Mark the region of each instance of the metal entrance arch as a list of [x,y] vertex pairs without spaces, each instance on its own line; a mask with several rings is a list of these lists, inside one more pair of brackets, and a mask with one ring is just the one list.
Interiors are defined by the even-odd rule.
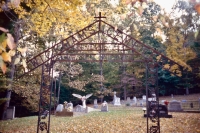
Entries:
[[[85,62],[105,61],[122,62],[122,60],[125,62],[133,62],[142,61],[146,66],[146,89],[147,121],[147,132],[154,133],[160,133],[160,124],[158,107],[159,103],[158,95],[157,80],[157,71],[159,67],[170,71],[171,67],[175,65],[177,69],[172,72],[174,75],[178,74],[183,70],[182,66],[170,59],[165,56],[149,46],[143,43],[124,33],[120,30],[102,20],[101,13],[100,12],[98,17],[95,17],[96,21],[81,30],[58,43],[39,54],[27,61],[28,71],[18,77],[24,76],[22,75],[33,72],[38,67],[42,66],[42,73],[41,84],[38,123],[37,132],[45,130],[50,133],[50,115],[46,115],[51,113],[51,95],[53,84],[52,76],[53,74],[53,67],[56,61],[66,61],[76,62],[80,61]],[[105,57],[98,60],[88,58],[88,56],[94,56],[96,55]],[[45,101],[44,94],[49,94],[49,100]],[[154,101],[149,102],[148,99],[149,97],[153,97]],[[168,63],[168,68],[163,66]],[[45,118],[48,117],[48,119]]]

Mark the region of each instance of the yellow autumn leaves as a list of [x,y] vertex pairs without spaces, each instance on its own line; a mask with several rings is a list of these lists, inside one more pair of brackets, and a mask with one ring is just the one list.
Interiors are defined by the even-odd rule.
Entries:
[[[147,128],[146,124],[147,124],[146,120],[143,116],[143,112],[141,107],[129,107],[125,106],[119,107],[109,107],[109,112],[91,112],[87,114],[82,115],[78,115],[78,114],[73,117],[59,117],[51,116],[50,132],[55,133],[146,133]],[[160,132],[163,133],[200,133],[200,113],[187,113],[173,112],[169,112],[174,118],[160,118]],[[35,133],[37,128],[37,117],[36,116],[32,117],[28,117],[18,118],[11,121],[1,121],[0,124],[2,128],[0,131],[6,133],[20,132],[24,132]]]
[[[13,36],[9,33],[7,33],[7,38],[5,39],[1,42],[0,43],[0,66],[3,73],[5,73],[7,69],[5,62],[11,62],[11,57],[15,55],[15,51],[16,45],[14,42],[14,40]],[[0,30],[4,32],[5,32],[9,31],[7,30],[2,27],[0,27]],[[5,50],[8,48],[9,48],[9,51]]]
[[[28,48],[16,48],[16,45],[13,37],[9,32],[8,34],[8,30],[2,27],[0,27],[0,29],[3,33],[4,32],[1,36],[0,47],[0,66],[3,73],[5,74],[7,69],[6,62],[10,62],[12,61],[12,57],[15,56],[17,50],[18,51],[22,54],[23,56],[27,49]],[[15,65],[19,63],[20,62],[20,58],[19,57],[15,59],[14,63]],[[26,63],[24,59],[22,61],[23,63],[23,65],[26,69]],[[6,37],[5,35],[6,33]]]

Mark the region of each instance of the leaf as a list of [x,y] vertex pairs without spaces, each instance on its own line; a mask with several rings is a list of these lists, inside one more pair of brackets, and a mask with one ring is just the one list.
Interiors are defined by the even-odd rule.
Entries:
[[165,64],[163,68],[168,69],[170,68],[170,65],[169,64]]
[[160,28],[156,28],[156,31],[159,33],[161,33],[161,29]]
[[116,25],[115,27],[115,31],[117,31],[118,27]]
[[152,16],[152,18],[156,23],[158,18],[157,16]]
[[143,12],[144,11],[142,6],[139,6],[137,10],[137,12],[141,17]]
[[126,0],[126,3],[127,5],[131,3],[132,0]]
[[17,48],[17,50],[21,52],[22,56],[23,55],[26,53],[27,49],[27,47],[23,47],[25,48]]
[[19,63],[20,61],[20,57],[19,57],[15,59],[14,64],[15,65]]
[[12,4],[16,7],[18,7],[20,4],[20,0],[11,0],[11,4]]
[[134,24],[133,27],[134,25],[134,30],[138,31],[137,25]]
[[158,62],[161,58],[161,55],[160,55],[156,57],[156,58]]
[[199,3],[195,5],[195,9],[199,15],[200,13],[200,3]]
[[0,43],[2,43],[6,38],[5,33],[4,33],[0,35]]
[[7,33],[9,30],[2,27],[0,27],[0,30]]
[[26,68],[27,66],[25,58],[24,60],[23,58],[22,63],[23,67]]
[[197,32],[196,31],[194,35],[195,39],[196,39],[199,33],[199,31],[198,31]]
[[15,50],[11,50],[8,52],[10,56],[14,56],[16,52]]
[[7,43],[9,47],[11,50],[15,48],[16,46],[16,44],[15,44],[13,36],[9,33],[7,33]]
[[3,52],[2,55],[2,57],[4,61],[8,61],[11,62],[11,57],[9,53],[5,52]]
[[6,39],[1,43],[2,47],[6,48],[7,44],[7,40]]
[[6,73],[7,68],[5,63],[3,63],[5,62],[1,63],[1,68],[4,74]]
[[126,14],[123,14],[119,17],[123,20],[126,18]]

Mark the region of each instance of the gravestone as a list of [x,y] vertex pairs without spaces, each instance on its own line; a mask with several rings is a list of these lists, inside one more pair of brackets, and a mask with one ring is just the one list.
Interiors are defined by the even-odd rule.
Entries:
[[131,100],[130,97],[127,97],[127,103],[125,103],[130,105],[131,104]]
[[146,95],[143,95],[142,98],[142,103],[141,101],[142,106],[146,105]]
[[145,102],[146,100],[146,95],[143,95],[142,98]]
[[101,106],[101,112],[108,112],[108,105],[106,101],[104,101]]
[[73,112],[73,103],[72,105],[71,100],[69,104],[68,102],[66,109],[68,110],[66,111]]
[[92,108],[87,106],[86,109],[85,113],[87,113],[95,111],[100,111],[100,109]]
[[135,97],[133,97],[133,103],[137,104],[135,103],[137,103],[137,98]]
[[[164,105],[159,104],[158,108],[159,106],[159,117],[162,118],[173,118],[171,117],[173,116],[168,114],[168,110],[166,106]],[[143,108],[144,113],[147,111],[145,110],[147,109]],[[144,118],[145,117],[148,115],[144,114]]]
[[11,106],[7,108],[6,117],[6,119],[14,119],[15,117],[15,106]]
[[63,105],[62,104],[58,104],[56,110],[56,112],[62,112],[63,110]]
[[77,105],[74,110],[76,112],[85,112],[86,111],[86,107],[85,109],[82,105]]
[[57,105],[56,112],[55,111],[55,116],[63,116],[61,117],[73,116],[73,105],[70,101],[70,103],[67,103],[65,100],[64,104],[61,104]]
[[98,108],[97,98],[96,100],[95,98],[94,103],[94,108]]
[[114,92],[113,104],[116,105],[121,105],[120,100],[120,98],[116,96],[116,92]]
[[200,112],[200,105],[199,101],[195,100],[197,101],[193,100],[189,100],[185,101],[187,100],[183,101],[182,99],[181,105],[181,109],[182,107],[183,111],[192,112]]
[[168,110],[171,111],[183,111],[181,107],[181,103],[177,101],[173,100],[175,101],[171,101],[168,106]]

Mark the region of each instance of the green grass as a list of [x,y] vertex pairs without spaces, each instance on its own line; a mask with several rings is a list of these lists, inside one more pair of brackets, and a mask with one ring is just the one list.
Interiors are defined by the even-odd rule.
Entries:
[[[110,106],[109,108],[109,112],[91,112],[84,115],[73,117],[59,117],[51,116],[51,121],[50,132],[55,133],[146,133],[146,118],[143,117],[143,112],[141,107],[128,107],[124,106],[120,107],[116,107]],[[160,118],[161,129],[161,133],[200,133],[200,113],[177,113],[169,113],[173,115],[173,118]],[[3,133],[35,133],[37,128],[37,115],[32,117],[17,118],[13,120],[0,121],[0,131]]]

